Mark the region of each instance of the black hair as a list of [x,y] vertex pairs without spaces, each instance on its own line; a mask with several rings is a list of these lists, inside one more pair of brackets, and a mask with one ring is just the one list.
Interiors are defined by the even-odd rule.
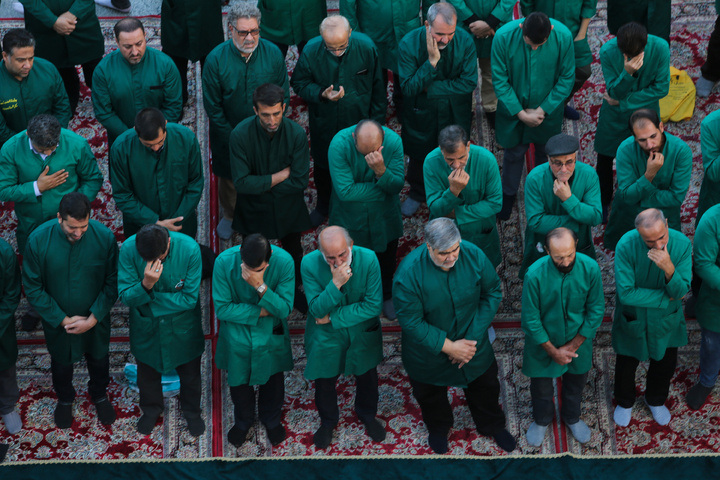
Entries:
[[78,192],[72,192],[63,196],[59,205],[59,214],[62,219],[65,220],[70,217],[76,220],[83,220],[89,217],[91,212],[91,206],[88,197],[82,193]]
[[283,89],[277,85],[269,83],[266,83],[256,88],[253,94],[253,105],[256,109],[260,105],[271,106],[284,103],[285,93]]
[[151,141],[156,139],[161,128],[164,132],[166,128],[166,119],[163,114],[159,109],[152,107],[142,109],[138,112],[135,118],[135,129],[140,139],[147,141]]
[[242,262],[252,269],[260,267],[263,263],[269,261],[272,252],[270,243],[262,234],[251,234],[243,238],[241,249],[241,256]]
[[658,114],[655,110],[651,109],[643,108],[633,112],[629,120],[628,124],[631,131],[634,132],[634,126],[638,123],[645,123],[645,121],[651,122],[655,127],[659,129],[661,120]]
[[114,27],[114,33],[116,40],[119,40],[119,33],[128,33],[133,32],[139,29],[145,34],[144,26],[140,20],[134,17],[126,17],[117,22]]
[[156,224],[149,224],[142,227],[136,234],[136,248],[141,257],[146,261],[153,261],[157,259],[165,253],[168,247],[169,232],[166,228]]
[[442,129],[439,134],[438,143],[441,150],[447,152],[455,152],[460,147],[466,146],[469,140],[467,133],[460,125],[451,125]]
[[629,58],[635,57],[644,51],[645,47],[646,47],[648,35],[646,27],[636,22],[630,22],[618,28],[617,35],[617,45],[619,50]]
[[7,32],[3,38],[2,45],[2,50],[9,55],[12,56],[12,50],[15,48],[35,47],[35,39],[31,32],[22,28],[17,28],[6,31]]
[[523,35],[527,37],[533,44],[541,44],[545,42],[551,33],[552,25],[548,16],[542,12],[533,12],[524,19],[522,25]]
[[61,126],[57,118],[49,114],[41,114],[34,117],[29,121],[27,129],[27,135],[35,146],[42,148],[51,148],[57,146],[61,135]]

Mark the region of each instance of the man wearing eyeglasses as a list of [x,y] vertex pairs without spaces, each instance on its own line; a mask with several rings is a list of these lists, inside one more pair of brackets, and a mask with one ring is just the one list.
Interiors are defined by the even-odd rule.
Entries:
[[544,247],[546,235],[555,228],[564,227],[576,233],[578,239],[576,250],[594,259],[595,253],[591,228],[601,222],[602,213],[599,180],[594,168],[576,159],[580,144],[576,137],[565,134],[559,134],[550,138],[545,147],[546,152],[550,158],[549,164],[539,165],[528,174],[525,185],[525,206],[527,221],[525,237],[525,251],[519,277],[523,278],[526,271],[536,260],[547,254]]
[[310,217],[316,227],[328,217],[332,187],[328,159],[328,149],[335,134],[341,130],[352,126],[364,119],[370,118],[384,124],[387,101],[377,50],[372,41],[365,35],[351,30],[348,20],[344,16],[336,15],[323,20],[320,27],[321,35],[308,42],[290,80],[294,90],[308,103],[312,158],[314,163],[314,179],[317,192],[317,204]]
[[285,104],[289,104],[289,87],[287,70],[283,55],[270,41],[260,38],[261,12],[256,6],[248,2],[239,2],[232,6],[228,14],[228,28],[232,38],[216,47],[208,56],[203,71],[203,94],[204,106],[210,120],[210,140],[213,173],[218,177],[218,195],[223,214],[217,228],[218,237],[227,241],[232,236],[232,224],[237,194],[233,184],[230,166],[229,139],[233,128],[243,120],[254,115],[252,97],[256,88],[266,83],[271,83],[282,87],[285,92]]
[[134,122],[135,126],[120,136],[110,149],[110,178],[117,207],[123,214],[123,227],[126,238],[132,236],[145,224],[158,224],[174,232],[184,233],[195,239],[197,228],[196,208],[200,200],[204,185],[201,154],[197,138],[189,128],[175,123],[168,123],[161,111],[155,108],[145,108],[138,113]]

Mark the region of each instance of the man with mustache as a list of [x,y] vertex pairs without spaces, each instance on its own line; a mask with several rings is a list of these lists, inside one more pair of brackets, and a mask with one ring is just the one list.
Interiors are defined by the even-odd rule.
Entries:
[[616,163],[618,185],[604,238],[605,247],[612,250],[622,235],[633,228],[633,221],[637,214],[648,208],[657,208],[662,210],[671,228],[680,230],[680,209],[688,190],[692,167],[692,151],[684,141],[666,132],[657,112],[651,109],[639,109],[632,114],[629,121],[633,134],[618,147]]
[[553,380],[562,377],[561,418],[577,441],[583,444],[590,440],[591,431],[580,418],[582,393],[587,377],[587,373],[592,366],[592,340],[602,321],[605,309],[601,272],[599,266],[591,257],[575,251],[578,243],[576,234],[568,228],[560,227],[549,231],[544,242],[548,256],[541,258],[529,268],[524,280],[522,303],[522,327],[525,333],[522,372],[531,379],[530,386],[534,420],[526,434],[529,445],[539,447],[543,442],[547,428],[553,418]]

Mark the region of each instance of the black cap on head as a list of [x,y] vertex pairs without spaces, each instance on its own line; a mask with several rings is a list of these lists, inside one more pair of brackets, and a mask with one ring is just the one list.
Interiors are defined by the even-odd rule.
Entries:
[[550,138],[545,145],[546,154],[550,157],[573,154],[579,150],[579,142],[577,138],[567,134],[561,133]]

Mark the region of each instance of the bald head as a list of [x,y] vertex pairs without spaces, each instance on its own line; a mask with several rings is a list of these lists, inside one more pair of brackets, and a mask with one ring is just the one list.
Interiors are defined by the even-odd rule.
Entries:
[[380,124],[373,120],[363,120],[357,124],[357,125],[353,136],[357,150],[363,155],[367,155],[372,152],[379,150],[384,140],[384,132]]
[[320,233],[318,238],[319,242],[319,248],[325,259],[328,264],[333,267],[337,267],[338,265],[348,261],[353,242],[346,229],[338,226],[331,226],[326,228]]
[[650,228],[654,226],[658,223],[665,223],[665,217],[662,211],[654,208],[650,208],[645,210],[641,212],[636,216],[635,223],[635,227],[638,229],[645,229]]
[[546,236],[546,249],[548,254],[551,258],[556,267],[561,273],[566,274],[573,270],[576,258],[577,236],[573,231],[563,227],[551,230]]

